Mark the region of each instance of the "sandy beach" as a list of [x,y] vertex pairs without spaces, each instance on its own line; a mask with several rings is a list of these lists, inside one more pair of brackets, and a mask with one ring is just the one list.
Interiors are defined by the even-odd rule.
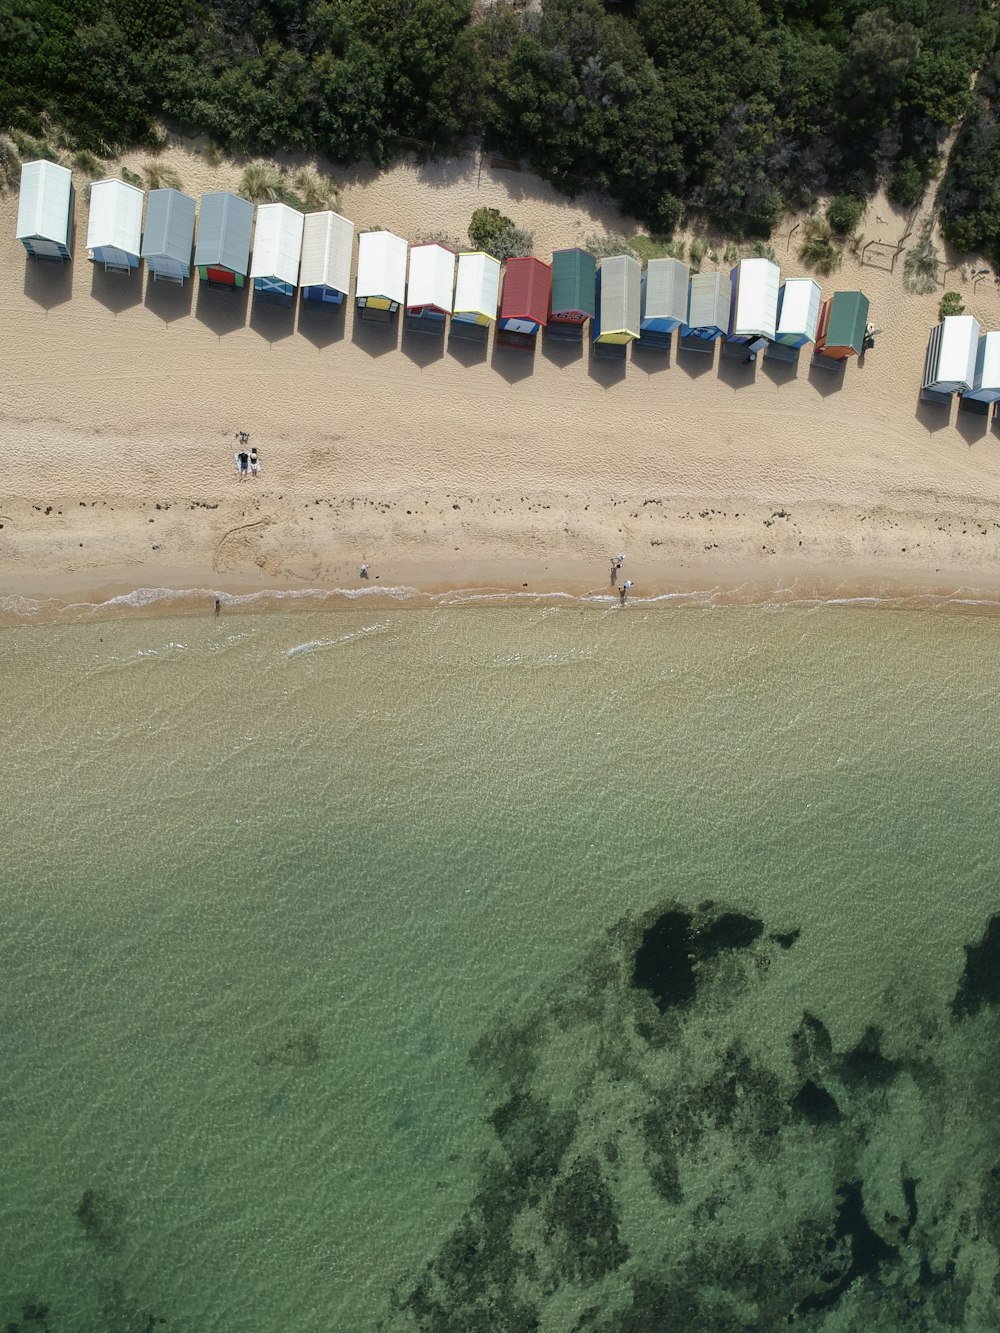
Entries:
[[[800,365],[797,372],[700,356],[630,357],[623,368],[590,360],[589,348],[539,347],[534,356],[356,327],[352,314],[260,308],[249,297],[99,273],[85,258],[87,202],[79,174],[74,257],[66,269],[28,262],[15,236],[16,197],[0,199],[0,390],[0,592],[6,617],[50,618],[142,589],[197,589],[191,604],[203,607],[208,593],[377,591],[394,596],[609,594],[609,556],[624,551],[635,599],[683,593],[695,600],[799,600],[817,596],[929,597],[971,603],[1000,599],[1000,441],[986,419],[918,405],[925,345],[941,298],[905,292],[901,256],[889,272],[889,255],[908,223],[883,197],[873,201],[860,230],[873,245],[863,266],[850,256],[822,289],[864,289],[880,334],[875,349],[841,376]],[[341,211],[360,227],[382,225],[412,240],[442,232],[461,242],[474,207],[495,205],[533,231],[540,256],[607,229],[632,234],[640,228],[598,199],[566,200],[536,178],[469,159],[425,166],[404,162],[385,172],[338,173]],[[235,186],[240,170],[176,145],[165,154],[190,194]],[[991,273],[974,284],[973,263],[946,276],[985,329],[1000,328],[1000,296]],[[247,429],[263,460],[262,477],[241,484],[233,467],[234,434]],[[792,219],[773,241],[784,278],[803,274]]]

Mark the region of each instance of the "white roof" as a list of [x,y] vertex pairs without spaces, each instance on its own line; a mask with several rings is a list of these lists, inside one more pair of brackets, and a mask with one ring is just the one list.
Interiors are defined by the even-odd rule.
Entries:
[[301,286],[325,286],[345,294],[349,293],[353,255],[354,223],[330,210],[305,215],[302,243],[301,269],[299,281]]
[[304,214],[282,203],[258,205],[250,278],[274,278],[293,287],[297,285],[302,245]]
[[732,335],[763,335],[773,339],[775,335],[780,275],[778,265],[765,258],[745,258],[737,264],[732,317]]
[[1000,332],[988,332],[980,337],[976,363],[973,388],[977,391],[984,389],[1000,389]]
[[407,307],[434,306],[441,310],[451,312],[455,278],[455,255],[451,250],[437,243],[411,245],[407,291]]
[[91,185],[90,206],[86,246],[89,251],[107,247],[121,250],[139,257],[141,249],[141,232],[144,191],[119,179],[107,179]]
[[934,380],[938,382],[971,385],[975,375],[975,365],[981,326],[971,315],[947,316],[942,321]]
[[496,317],[499,300],[500,274],[500,262],[490,255],[480,252],[468,252],[458,255],[458,269],[453,308],[455,313],[480,313],[491,319]]
[[356,292],[356,297],[383,297],[400,304],[404,304],[407,261],[407,241],[393,234],[385,231],[362,233],[359,239],[359,250]]
[[792,278],[783,283],[779,317],[776,332],[779,337],[784,334],[804,334],[810,339],[814,339],[817,331],[821,297],[820,287],[814,280],[806,278]]
[[70,205],[72,186],[71,170],[45,160],[27,163],[22,166],[15,239],[28,239],[40,237],[69,247],[70,240]]

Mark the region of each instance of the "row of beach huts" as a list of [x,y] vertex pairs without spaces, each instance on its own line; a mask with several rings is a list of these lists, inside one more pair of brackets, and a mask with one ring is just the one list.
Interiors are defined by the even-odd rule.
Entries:
[[[251,282],[256,297],[292,304],[298,291],[303,301],[340,305],[353,294],[361,318],[390,323],[402,309],[407,330],[443,334],[449,319],[453,335],[484,339],[495,322],[498,344],[531,349],[541,329],[549,337],[580,341],[589,320],[595,356],[623,357],[629,344],[659,351],[670,347],[676,329],[686,349],[712,351],[715,340],[724,340],[730,352],[754,361],[758,352],[793,363],[807,344],[828,363],[841,363],[865,349],[870,305],[862,292],[838,292],[823,302],[818,284],[808,277],[781,281],[778,265],[768,258],[743,258],[730,273],[691,273],[688,265],[675,258],[650,259],[645,271],[631,254],[597,260],[582,247],[555,251],[550,263],[530,256],[501,262],[482,252],[459,253],[437,242],[413,244],[385,230],[360,233],[354,271],[355,225],[332,210],[305,214],[282,203],[255,205],[224,190],[202,195],[195,234],[196,200],[173,188],[144,191],[118,178],[92,184],[86,246],[92,261],[109,271],[128,273],[144,262],[154,281],[186,282],[194,267],[202,283],[235,290]],[[16,234],[31,257],[66,261],[71,257],[74,193],[69,169],[40,160],[23,165]]]
[[1000,331],[982,333],[979,322],[973,317],[965,314],[945,317],[930,333],[921,388],[921,400],[948,407],[956,394],[960,398],[960,407],[985,415],[989,413],[989,405],[1000,402]]

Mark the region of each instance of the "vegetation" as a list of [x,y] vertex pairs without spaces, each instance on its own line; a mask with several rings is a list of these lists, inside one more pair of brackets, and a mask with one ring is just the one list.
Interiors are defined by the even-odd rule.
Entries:
[[[880,181],[907,207],[919,197],[951,127],[967,116],[941,200],[946,234],[961,248],[994,248],[1000,227],[1000,126],[996,13],[990,0],[937,0],[932,6],[889,0],[705,0],[635,0],[607,7],[598,0],[546,0],[540,8],[474,4],[474,0],[259,0],[162,0],[148,7],[117,0],[9,0],[0,75],[0,122],[35,140],[40,155],[84,151],[107,158],[122,146],[162,144],[159,119],[231,152],[264,155],[278,151],[318,153],[335,162],[386,161],[404,145],[432,155],[470,140],[525,160],[560,189],[606,188],[656,236],[671,237],[689,213],[703,217],[738,239],[766,238],[785,208],[814,209],[821,195],[866,199]],[[64,127],[66,143],[56,143],[51,126]],[[986,65],[973,93],[971,77]]]
[[656,240],[644,234],[639,233],[625,243],[629,250],[623,251],[615,249],[614,253],[626,253],[631,250],[644,266],[652,259],[666,257],[684,259],[684,246],[682,242],[674,240]]
[[179,190],[183,188],[180,176],[176,170],[154,159],[146,162],[142,169],[142,175],[145,188],[150,190],[168,188]]
[[281,202],[285,196],[286,190],[284,178],[280,170],[272,164],[260,161],[256,161],[247,164],[242,173],[239,186],[239,194],[255,204],[265,204]]
[[634,246],[632,241],[623,234],[619,233],[595,233],[587,236],[584,242],[584,247],[598,260],[606,258],[624,255],[636,258],[643,258],[656,257],[648,254],[642,257]]
[[842,258],[842,244],[835,236],[829,221],[818,215],[811,215],[804,224],[804,240],[799,252],[802,263],[822,276],[829,276],[839,268]]
[[949,316],[955,316],[963,314],[966,309],[960,293],[953,291],[945,292],[939,305],[939,320]]
[[865,210],[865,200],[846,194],[834,196],[827,207],[827,219],[833,232],[839,237],[849,237],[855,234]]
[[932,293],[938,285],[939,257],[933,242],[931,225],[927,224],[923,229],[917,243],[907,251],[904,261],[904,283],[911,292],[922,295]]
[[707,243],[702,237],[694,237],[690,243],[688,253],[689,260],[691,268],[695,271],[699,271],[708,249]]
[[473,248],[491,255],[500,260],[518,256],[531,255],[533,248],[533,238],[531,233],[516,226],[512,219],[500,213],[498,209],[485,207],[475,210],[470,221],[468,235]]

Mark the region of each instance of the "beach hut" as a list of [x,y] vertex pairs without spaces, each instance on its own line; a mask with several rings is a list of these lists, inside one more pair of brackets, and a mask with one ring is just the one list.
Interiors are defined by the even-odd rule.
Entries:
[[958,392],[963,394],[972,388],[975,380],[979,347],[980,325],[971,315],[945,317],[931,332],[928,344],[921,392],[931,395],[931,402]]
[[196,204],[194,199],[173,188],[153,189],[148,193],[145,224],[142,240],[141,255],[154,281],[165,280],[181,284],[190,276],[191,259],[194,234]]
[[354,224],[337,213],[328,210],[305,215],[303,230],[301,266],[299,278],[302,300],[339,305],[349,296],[354,242]]
[[814,280],[806,278],[787,279],[781,288],[775,342],[785,347],[797,349],[814,340],[817,333],[821,299],[820,287]]
[[34,258],[68,261],[71,257],[74,193],[71,170],[51,162],[41,160],[22,164],[20,179],[20,190],[16,226],[16,239],[21,241],[28,255]]
[[442,336],[452,307],[455,279],[455,252],[439,243],[422,243],[411,246],[410,253],[405,326],[409,330]]
[[853,355],[859,355],[863,349],[869,314],[869,300],[859,291],[836,293],[822,305],[815,344],[817,353],[826,358],[843,361]]
[[200,279],[210,286],[233,290],[244,287],[249,269],[250,243],[254,210],[252,203],[228,191],[204,193],[201,200],[194,260]]
[[464,252],[459,255],[453,307],[452,333],[460,337],[483,339],[488,336],[489,325],[496,319],[498,309],[501,265],[494,257],[482,252]]
[[361,319],[389,323],[405,301],[405,293],[407,262],[407,241],[387,231],[361,233],[359,241],[359,254],[355,296]]
[[674,330],[687,321],[690,272],[688,264],[674,258],[657,258],[649,261],[642,282],[640,321],[640,335],[636,348],[661,350],[670,348]]
[[687,322],[681,326],[682,344],[689,350],[702,350],[711,353],[713,343],[726,335],[729,327],[731,300],[731,284],[728,276],[722,272],[695,273],[690,280]]
[[103,264],[105,271],[128,273],[140,264],[141,238],[144,191],[117,178],[95,182],[91,187],[86,247],[94,264]]
[[552,259],[552,289],[550,314],[545,336],[572,341],[582,341],[583,324],[596,315],[596,260],[588,251],[579,248],[554,251]]
[[629,343],[640,336],[641,270],[638,260],[631,256],[614,256],[602,259],[597,274],[597,314],[592,324],[592,337],[596,355],[616,358],[624,357]]
[[780,272],[777,264],[765,258],[743,258],[736,266],[731,274],[732,294],[728,340],[732,343],[745,345],[750,352],[762,349],[775,338],[779,298]]
[[250,276],[253,283],[254,295],[284,304],[291,304],[298,284],[304,221],[303,213],[282,203],[258,205]]
[[534,257],[511,257],[506,263],[497,332],[497,345],[530,350],[534,349],[537,332],[546,326],[548,318],[552,283],[552,270],[550,265]]
[[979,338],[978,346],[972,384],[972,388],[964,393],[964,398],[986,403],[1000,401],[1000,332],[988,332]]

